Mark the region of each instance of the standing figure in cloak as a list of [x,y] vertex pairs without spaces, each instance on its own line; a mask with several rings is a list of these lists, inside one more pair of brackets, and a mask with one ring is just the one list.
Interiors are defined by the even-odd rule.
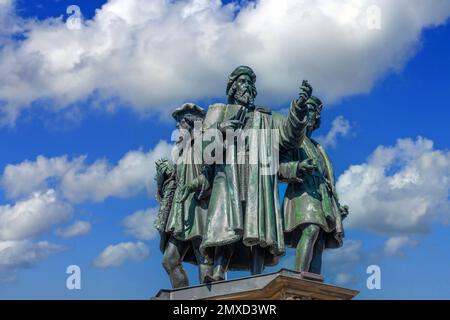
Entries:
[[[189,285],[188,277],[182,266],[182,261],[199,265],[199,282],[203,283],[207,274],[212,274],[212,266],[200,253],[199,249],[205,227],[208,203],[207,195],[200,199],[191,195],[181,202],[174,201],[183,186],[192,182],[200,173],[202,167],[200,149],[194,147],[195,136],[194,127],[198,126],[200,133],[205,111],[200,107],[191,103],[186,103],[174,111],[172,115],[176,121],[180,139],[176,144],[176,153],[174,157],[174,188],[170,202],[170,210],[164,212],[167,216],[164,226],[158,228],[166,239],[162,245],[163,255],[163,266],[169,275],[173,288],[184,287]],[[156,225],[162,225],[158,221]]]
[[[200,196],[205,192],[210,193],[207,224],[200,249],[202,254],[210,260],[214,260],[214,271],[209,282],[224,280],[226,270],[250,270],[252,274],[260,274],[265,265],[274,265],[284,253],[283,225],[278,188],[278,154],[300,147],[306,131],[307,119],[306,102],[312,94],[312,87],[304,80],[299,98],[293,100],[287,117],[260,106],[255,106],[254,101],[257,94],[255,85],[256,75],[249,66],[240,66],[233,71],[229,77],[226,92],[229,104],[214,104],[209,107],[204,123],[204,134],[212,129],[223,135],[225,141],[220,151],[215,150],[216,155],[222,151],[226,156],[226,161],[206,164],[202,175],[184,188],[183,196],[177,201],[182,201],[193,191]],[[233,139],[228,138],[238,131],[238,141],[244,142],[240,144]],[[272,164],[272,170],[267,170],[267,164]]]
[[307,136],[304,140],[301,148],[294,150],[281,156],[279,175],[280,181],[287,182],[288,186],[283,201],[283,210],[285,225],[285,241],[288,246],[296,249],[296,255],[295,270],[321,274],[322,254],[325,248],[337,248],[343,245],[344,230],[342,220],[348,215],[348,206],[340,206],[335,186],[333,167],[328,155],[320,144],[311,138],[312,132],[320,127],[321,119],[322,103],[318,98],[313,96],[307,101],[308,111],[308,119]]

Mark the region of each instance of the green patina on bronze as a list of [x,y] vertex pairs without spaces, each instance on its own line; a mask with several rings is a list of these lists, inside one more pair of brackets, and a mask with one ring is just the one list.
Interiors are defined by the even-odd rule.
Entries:
[[[226,141],[223,151],[228,161],[205,166],[204,173],[183,191],[182,202],[190,192],[195,191],[201,196],[207,190],[210,194],[207,223],[200,249],[202,254],[210,261],[214,260],[215,268],[211,281],[223,280],[226,269],[249,269],[254,274],[261,273],[264,265],[272,265],[277,263],[280,256],[284,254],[283,219],[279,205],[278,176],[276,171],[271,174],[263,174],[261,165],[270,162],[276,152],[283,152],[300,147],[306,131],[307,119],[306,103],[313,90],[305,80],[299,98],[291,103],[288,116],[285,117],[266,108],[253,105],[257,93],[255,85],[256,77],[252,69],[246,66],[240,66],[231,73],[227,86],[228,104],[214,104],[208,110],[204,124],[204,130],[217,129],[225,133],[227,129],[253,129],[257,131],[247,143],[247,148],[257,148],[249,152],[256,154],[256,164],[250,163],[247,157],[243,163],[238,162],[237,147],[230,149],[230,143],[235,144],[235,141]],[[274,141],[273,132],[276,131],[278,139],[276,145],[272,145]]]
[[[282,218],[279,203],[278,178],[276,174],[270,175],[261,175],[259,165],[251,164],[239,165],[235,160],[236,154],[231,155],[232,163],[215,165],[213,177],[207,177],[211,185],[211,194],[206,232],[200,249],[204,255],[213,258],[215,247],[242,241],[242,248],[258,245],[265,248],[265,265],[273,265],[284,252]],[[278,129],[280,134],[280,147],[284,150],[294,147],[304,133],[304,123],[295,119],[291,121],[277,113],[269,111],[265,108],[256,107],[254,111],[247,112],[250,129]],[[268,159],[261,159],[265,157],[270,158],[275,148],[272,144],[271,130],[262,131],[250,142],[254,146],[258,146],[258,163],[266,163]],[[234,252],[229,265],[230,269],[249,269],[249,260],[247,252]],[[222,113],[239,106],[233,105],[223,105]],[[294,101],[291,108],[299,108]],[[215,108],[210,110],[219,111]]]
[[[176,155],[173,168],[167,160],[157,165],[158,195],[161,206],[155,225],[161,234],[161,248],[164,253],[163,264],[171,279],[173,287],[188,285],[187,277],[181,265],[182,261],[199,264],[200,282],[223,280],[225,271],[235,269],[250,270],[252,274],[262,273],[264,266],[276,264],[285,252],[285,244],[297,249],[296,270],[320,273],[322,252],[326,248],[336,248],[342,246],[343,230],[342,220],[348,213],[348,208],[340,206],[334,184],[333,166],[323,147],[311,138],[311,133],[320,126],[321,101],[312,95],[312,88],[305,80],[302,84],[299,98],[292,100],[287,117],[253,103],[258,92],[255,86],[256,76],[252,69],[241,65],[230,74],[226,90],[228,104],[218,103],[210,105],[206,113],[199,107],[193,104],[185,104],[173,113],[178,128],[193,132],[192,119],[202,120],[201,134],[213,129],[224,138],[225,144],[219,148],[225,162],[204,163],[200,160],[208,149],[210,142],[202,140],[200,149],[183,147],[183,152]],[[236,140],[229,141],[225,138],[227,130],[238,130],[251,133],[244,141],[244,156],[239,152]],[[281,208],[278,186],[280,182],[289,183]],[[279,167],[268,174],[265,164],[277,162],[278,156],[281,162]],[[252,153],[256,156],[256,163],[249,160]]]
[[[158,198],[160,202],[160,210],[155,225],[161,235],[161,249],[164,255],[163,260],[163,265],[169,275],[173,288],[182,287],[189,285],[187,275],[181,264],[183,261],[199,265],[199,272],[200,282],[204,282],[205,275],[211,273],[212,267],[199,252],[199,248],[205,229],[208,206],[208,199],[197,199],[193,193],[182,202],[175,201],[184,186],[189,185],[195,178],[201,174],[201,156],[193,146],[194,126],[196,122],[202,122],[205,115],[203,109],[192,103],[187,103],[173,111],[173,116],[177,123],[177,128],[185,135],[180,135],[180,139],[176,144],[178,153],[174,158],[174,164],[170,164],[167,160],[157,161],[157,168]],[[181,143],[185,147],[180,147]]]
[[312,132],[320,127],[320,114],[322,110],[322,104],[318,98],[314,97],[308,101],[308,128],[307,135],[302,144],[301,148],[291,151],[282,155],[279,172],[280,179],[288,184],[283,203],[284,225],[286,244],[291,247],[297,248],[296,267],[297,271],[305,271],[320,273],[322,250],[328,248],[337,248],[341,246],[344,233],[342,221],[348,212],[346,207],[340,206],[335,186],[335,181],[332,163],[324,149],[320,144],[311,138]]
[[168,237],[165,231],[166,226],[168,218],[170,214],[171,208],[175,198],[176,185],[174,165],[170,163],[168,159],[161,159],[156,162],[156,175],[155,179],[157,184],[157,189],[156,198],[160,205],[159,211],[154,223],[155,228],[159,231],[161,236],[160,248],[163,253]]
[[[184,128],[189,135],[185,139],[186,146],[178,148],[182,153],[176,155],[175,163],[175,173],[177,186],[174,199],[178,198],[183,186],[190,184],[196,178],[200,175],[202,170],[201,158],[201,150],[195,149],[193,145],[194,139],[193,121],[203,121],[205,113],[202,109],[194,104],[185,104],[172,114],[179,124],[187,115],[193,116],[191,122]],[[206,218],[208,207],[208,199],[198,199],[194,194],[190,194],[188,198],[182,202],[174,201],[168,219],[166,227],[166,232],[170,233],[177,239],[181,241],[188,241],[197,238],[202,238],[206,223]],[[195,261],[195,257],[192,255],[184,258],[188,261]]]

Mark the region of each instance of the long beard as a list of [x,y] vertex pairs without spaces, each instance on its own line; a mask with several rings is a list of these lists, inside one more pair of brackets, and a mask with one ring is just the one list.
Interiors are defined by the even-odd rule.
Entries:
[[246,89],[240,90],[238,89],[235,94],[234,97],[235,101],[242,105],[246,106],[253,105],[254,101],[254,97],[251,91],[251,89]]

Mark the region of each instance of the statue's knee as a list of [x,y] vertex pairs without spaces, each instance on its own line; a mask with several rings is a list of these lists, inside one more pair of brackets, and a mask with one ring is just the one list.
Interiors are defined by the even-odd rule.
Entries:
[[163,266],[168,272],[176,268],[180,263],[178,260],[173,257],[169,255],[164,255],[162,263]]
[[302,233],[303,233],[304,236],[310,238],[315,238],[317,237],[319,232],[320,232],[320,228],[319,226],[314,224],[311,224],[304,228]]

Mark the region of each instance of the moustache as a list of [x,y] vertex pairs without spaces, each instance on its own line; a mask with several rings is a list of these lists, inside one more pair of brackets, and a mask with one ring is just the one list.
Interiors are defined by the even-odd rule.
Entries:
[[238,90],[236,93],[237,96],[242,97],[249,97],[254,98],[254,94],[252,89],[250,88],[244,88],[246,89]]

